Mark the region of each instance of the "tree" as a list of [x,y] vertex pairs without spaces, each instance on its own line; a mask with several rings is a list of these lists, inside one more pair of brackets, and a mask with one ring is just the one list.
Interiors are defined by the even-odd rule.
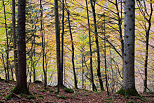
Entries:
[[19,0],[18,3],[18,69],[17,82],[16,86],[12,91],[17,94],[23,93],[25,94],[29,94],[29,91],[27,87],[27,83],[26,70],[26,50],[25,35],[25,20],[26,22],[25,14],[26,0]]
[[58,9],[58,0],[54,0],[55,14],[55,23],[56,37],[56,53],[57,57],[56,55],[57,59],[57,64],[58,78],[58,91],[59,93],[60,81],[60,75],[61,77],[60,72],[60,31],[59,22]]
[[96,16],[95,9],[95,5],[96,1],[90,0],[91,1],[91,5],[92,9],[94,22],[95,32],[95,39],[97,40],[95,40],[97,51],[97,75],[99,80],[101,91],[104,91],[103,82],[101,78],[100,65],[100,57],[99,48],[98,35],[96,21]]
[[125,13],[124,18],[124,65],[123,80],[123,84],[122,88],[116,93],[122,94],[126,96],[135,95],[135,96],[139,94],[138,93],[135,88],[135,84],[134,67],[135,55],[134,57],[135,52],[134,54],[135,46],[135,0],[125,0],[124,7],[124,15]]
[[68,18],[69,30],[71,38],[72,48],[72,63],[73,71],[74,79],[74,83],[76,90],[78,88],[77,85],[77,81],[75,68],[74,57],[75,57],[74,53],[75,49],[74,51],[74,45],[72,33],[70,21],[70,17],[69,19],[70,13],[68,9],[67,12]]
[[[6,61],[6,66],[7,74],[6,72],[7,76],[6,74],[6,80],[9,80],[9,48],[8,35],[7,22],[6,24],[7,20],[6,15],[5,4],[4,0],[2,0],[3,2],[4,12],[5,24],[6,38],[7,43],[6,52],[7,56]],[[5,67],[4,66],[4,68],[5,68]]]
[[59,72],[61,76],[60,77],[60,82],[59,83],[60,87],[64,87],[63,82],[63,59],[64,55],[63,57],[64,51],[64,6],[65,8],[64,0],[62,0],[62,28],[61,41],[61,53],[60,57],[61,55],[60,68],[60,72]]
[[[144,6],[141,5],[143,4],[139,1],[137,2],[140,9],[140,11],[143,16],[145,20],[148,24],[148,27],[146,23],[144,23],[144,27],[146,34],[146,42],[145,40],[146,44],[146,50],[145,55],[146,53],[145,57],[145,61],[143,62],[145,62],[144,67],[145,74],[144,83],[144,91],[145,93],[148,88],[147,85],[147,76],[148,62],[149,47],[149,40],[151,25],[151,20],[153,12],[152,1],[153,0],[150,0],[150,14],[147,13],[147,9],[145,1],[143,1],[144,5],[143,3]],[[149,16],[146,16],[147,15]]]
[[40,0],[40,4],[41,16],[41,29],[42,43],[42,56],[43,60],[42,63],[44,76],[44,87],[46,90],[47,82],[47,73],[45,69],[45,50],[44,43],[45,41],[44,40],[43,27],[43,23],[42,19],[43,17],[43,13],[42,0]]
[[14,55],[14,64],[15,68],[16,80],[17,80],[18,71],[17,73],[18,69],[17,57],[17,53],[16,42],[16,38],[15,25],[16,24],[15,21],[16,23],[15,16],[15,0],[12,0],[12,27],[13,41]]
[[88,10],[89,12],[87,0],[85,0],[86,2],[87,15],[88,25],[89,41],[89,45],[90,53],[90,67],[91,77],[92,89],[93,91],[97,91],[97,88],[95,88],[94,79],[93,78],[93,74],[92,61],[92,52],[91,43],[91,39],[90,26],[89,14]]

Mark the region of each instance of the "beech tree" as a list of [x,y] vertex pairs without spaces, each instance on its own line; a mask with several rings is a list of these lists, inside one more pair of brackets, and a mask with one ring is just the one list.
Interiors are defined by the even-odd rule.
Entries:
[[97,75],[99,80],[101,91],[104,91],[103,82],[101,77],[101,73],[100,62],[100,55],[99,46],[98,35],[97,28],[96,19],[95,6],[96,1],[90,0],[92,9],[93,17],[94,21],[95,35],[95,39],[97,40],[95,40],[97,51],[96,49],[97,53]]
[[135,88],[135,84],[134,65],[135,58],[134,54],[135,50],[135,0],[125,0],[124,7],[124,65],[123,80],[123,84],[122,89],[120,89],[117,93],[125,95],[138,95],[138,93]]

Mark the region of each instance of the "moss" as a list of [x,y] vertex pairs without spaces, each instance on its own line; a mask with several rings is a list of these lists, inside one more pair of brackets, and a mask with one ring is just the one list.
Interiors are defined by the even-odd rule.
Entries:
[[39,91],[44,92],[46,91],[44,90],[38,89]]
[[27,99],[36,99],[36,96],[32,94],[28,95],[24,94],[20,94],[21,99],[23,97]]
[[72,96],[71,94],[71,97],[75,97],[74,93]]
[[2,91],[1,89],[0,93],[4,93],[3,89]]
[[34,95],[28,95],[24,98],[29,99],[36,99],[36,96]]
[[38,95],[38,97],[44,98],[43,95]]
[[4,101],[0,100],[0,103],[4,103]]
[[68,88],[64,88],[64,91],[68,93],[74,93],[73,89]]
[[27,89],[23,90],[22,88],[22,90],[20,89],[16,86],[10,91],[16,94],[21,94],[19,93],[27,94],[31,94]]
[[100,101],[102,102],[106,101],[104,100],[104,99]]
[[120,90],[115,93],[123,95],[126,97],[129,96],[137,96],[141,97],[136,90],[137,89],[130,89],[124,90],[122,87]]
[[54,90],[48,89],[46,89],[50,92],[54,92]]
[[6,95],[4,98],[8,100],[12,99],[13,97],[13,93],[9,93],[11,94]]
[[85,94],[85,96],[88,96],[88,94]]
[[61,98],[66,100],[66,97],[63,95],[57,95],[57,97]]
[[78,92],[74,93],[77,94],[81,94]]
[[22,97],[26,97],[26,94],[20,94],[21,99]]
[[84,89],[85,92],[88,92],[88,90]]
[[33,94],[37,94],[37,92],[33,92]]
[[94,91],[94,93],[98,93],[98,91]]
[[129,101],[126,103],[134,103],[134,101]]

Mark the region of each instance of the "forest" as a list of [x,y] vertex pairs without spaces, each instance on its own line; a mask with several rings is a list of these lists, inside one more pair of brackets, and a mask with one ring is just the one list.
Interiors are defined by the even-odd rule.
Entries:
[[101,103],[99,102],[108,103],[114,102],[117,103],[140,103],[145,102],[150,103],[154,103],[154,17],[153,8],[154,0],[0,0],[0,102],[35,102],[42,103],[40,102],[53,103]]

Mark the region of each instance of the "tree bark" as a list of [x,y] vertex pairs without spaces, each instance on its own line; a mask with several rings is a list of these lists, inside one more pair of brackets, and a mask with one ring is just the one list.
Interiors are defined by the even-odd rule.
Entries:
[[93,74],[92,61],[92,52],[91,43],[91,39],[90,26],[89,16],[89,12],[87,11],[89,11],[88,6],[87,0],[86,0],[86,4],[87,14],[88,25],[89,39],[89,43],[90,57],[90,67],[91,77],[92,89],[93,91],[97,91],[97,90],[94,85],[96,85],[94,83]]
[[60,57],[61,55],[60,68],[60,83],[59,81],[60,85],[59,83],[60,87],[64,87],[63,80],[63,61],[64,47],[64,9],[65,5],[64,4],[64,0],[62,0],[62,28],[61,41],[62,39],[61,44],[61,53]]
[[[144,87],[144,91],[145,93],[148,87],[147,86],[147,78],[148,74],[147,76],[148,62],[148,54],[149,48],[148,50],[149,46],[149,38],[151,26],[151,21],[153,10],[152,3],[150,3],[150,7],[151,11],[149,17],[149,19],[146,18],[144,14],[144,19],[145,17],[148,23],[148,27],[147,31],[145,27],[146,35],[146,51],[145,55],[146,53],[145,58],[145,62],[144,66],[145,72]],[[153,1],[151,0],[150,0],[151,2]],[[146,25],[145,26],[146,28]]]
[[97,1],[89,0],[91,1],[91,5],[93,14],[94,21],[95,33],[95,39],[97,40],[95,40],[97,51],[97,62],[98,62],[97,66],[98,64],[97,69],[97,75],[99,80],[101,91],[104,91],[103,82],[101,78],[100,65],[100,57],[99,48],[98,35],[96,22],[96,18],[95,7],[95,2]]
[[43,17],[43,13],[42,0],[40,0],[40,4],[41,16],[41,22],[40,20],[41,24],[41,29],[42,43],[42,57],[43,59],[42,64],[44,76],[44,87],[46,90],[47,82],[47,74],[44,66],[45,64],[45,54],[44,56],[45,52],[44,48],[45,50],[44,44],[44,40],[43,27],[43,23],[42,19]]
[[25,14],[26,0],[19,0],[18,3],[18,74],[16,87],[14,88],[13,92],[18,94],[20,93],[29,94],[29,92],[27,86],[26,68],[26,50],[25,35],[25,20],[26,22]]
[[72,34],[70,21],[69,16],[70,14],[68,9],[67,12],[68,16],[69,30],[71,38],[72,46],[72,64],[74,77],[74,83],[76,90],[78,88],[77,85],[77,81],[75,68],[74,57],[74,45],[73,38]]
[[123,89],[135,89],[135,83],[134,68],[134,61],[135,59],[134,54],[135,50],[134,52],[135,44],[135,0],[129,1],[131,0],[125,0],[125,4],[124,5],[125,9],[123,10],[125,10],[124,15],[125,13],[124,24],[125,29],[124,34],[125,32],[124,37],[125,35],[124,44],[124,71],[123,85]]
[[60,83],[60,31],[59,22],[58,9],[58,0],[54,0],[55,14],[55,22],[56,36],[56,50],[57,60],[57,64],[58,78],[58,91],[59,93]]
[[15,0],[12,0],[12,27],[13,41],[14,55],[14,63],[15,67],[16,81],[17,79],[18,71],[17,73],[18,69],[18,65],[17,58],[18,58],[17,55],[17,49],[16,44],[17,44],[16,40],[17,36],[16,38],[15,26],[16,22],[15,17]]
[[134,73],[135,74],[134,70],[135,52],[135,0],[125,0],[124,9],[124,64],[123,81],[123,85],[122,90],[121,88],[118,92],[119,94],[130,95],[135,95],[139,96],[139,95],[135,88],[135,77]]
[[107,73],[107,66],[106,53],[106,40],[105,27],[105,16],[106,16],[104,11],[104,28],[103,26],[104,30],[104,59],[105,63],[104,61],[105,65],[105,73],[106,85],[108,96],[109,94],[108,84]]

